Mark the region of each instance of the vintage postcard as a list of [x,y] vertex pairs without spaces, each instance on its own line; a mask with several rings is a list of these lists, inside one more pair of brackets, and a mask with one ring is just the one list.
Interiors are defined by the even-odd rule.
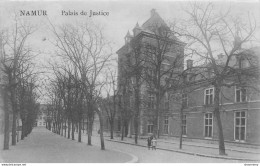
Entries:
[[188,164],[217,163],[258,166],[260,159],[260,76],[259,70],[260,58],[260,1],[206,1],[144,0],[124,1],[120,0],[74,1],[5,1],[0,1],[0,153],[1,166],[47,163],[156,163],[184,163]]

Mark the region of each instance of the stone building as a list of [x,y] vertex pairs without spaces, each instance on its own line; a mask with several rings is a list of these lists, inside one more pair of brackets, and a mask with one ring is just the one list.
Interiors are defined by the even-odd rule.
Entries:
[[[226,142],[236,143],[237,145],[244,144],[260,145],[260,134],[259,130],[260,126],[259,120],[260,114],[260,104],[259,83],[250,76],[245,76],[245,78],[241,78],[242,82],[246,83],[241,85],[231,74],[228,81],[229,82],[235,82],[236,86],[224,87],[221,88],[220,99],[220,112],[223,130],[224,138]],[[165,118],[169,126],[169,132],[163,134],[168,136],[179,137],[180,133],[180,124],[182,123],[183,132],[185,139],[200,140],[212,142],[217,142],[218,138],[218,128],[216,120],[213,113],[214,95],[214,87],[210,85],[208,79],[204,79],[193,73],[197,72],[191,72],[188,79],[189,83],[186,89],[194,89],[189,91],[186,93],[182,94],[182,100],[184,103],[185,107],[183,111],[184,115],[181,123],[180,120],[180,110],[174,101],[171,101],[171,114]],[[240,68],[245,71],[254,75],[259,75],[259,67],[260,47],[254,48],[242,52],[240,57],[234,57],[229,64],[234,68]],[[221,63],[226,61],[220,55],[217,60]],[[207,71],[203,74],[206,75],[210,78],[211,74]],[[192,65],[192,61],[190,61],[190,65]]]
[[[189,89],[189,93],[185,93],[181,92],[180,102],[176,102],[176,94],[180,94],[180,90],[170,91],[166,92],[161,103],[161,111],[158,123],[160,137],[170,137],[174,139],[179,137],[181,132],[180,129],[183,129],[184,139],[188,139],[198,141],[202,141],[217,142],[218,139],[217,124],[213,114],[214,92],[214,88],[204,79],[198,75],[196,75],[196,71],[191,70],[185,79],[189,83],[185,90]],[[237,144],[245,144],[260,145],[260,134],[259,130],[260,124],[258,120],[260,112],[260,98],[259,93],[251,88],[237,84],[236,86],[224,87],[221,90],[220,103],[221,101],[221,118],[225,141]],[[136,42],[153,40],[154,28],[168,27],[158,13],[153,9],[151,12],[151,17],[141,26],[137,23],[133,31],[133,35],[128,31],[125,37],[125,45],[120,48],[117,52],[118,56],[118,81],[120,91],[120,85],[128,83],[122,79],[124,76],[123,68],[127,66],[126,64],[133,53],[132,43]],[[149,90],[144,82],[141,87],[141,101],[149,99],[146,106],[142,104],[139,122],[139,136],[146,136],[153,133],[154,122],[150,119],[149,109],[154,109],[154,95],[149,94]],[[236,68],[242,68],[253,73],[259,73],[259,58],[260,53],[259,48],[253,48],[241,53],[247,56],[236,57],[232,59],[231,65]],[[183,54],[185,44],[173,36],[171,40],[175,41],[175,47],[179,48],[178,53]],[[133,117],[129,117],[127,133],[129,137],[134,133],[133,126]],[[130,86],[127,92],[129,95],[130,112],[133,107],[134,96]],[[251,84],[250,86],[259,89],[258,83],[248,77],[247,84]],[[183,119],[180,119],[180,105],[185,105]],[[187,60],[187,68],[192,68],[193,60]],[[225,62],[224,57],[219,54],[218,59],[219,63]],[[184,58],[181,63],[180,71],[184,71]],[[170,57],[176,56],[176,52],[169,52]],[[207,76],[211,77],[210,72],[204,71]],[[128,78],[128,82],[133,82],[132,78]],[[234,78],[230,76],[231,81]]]
[[[141,101],[139,120],[139,135],[144,136],[148,134],[152,134],[155,130],[154,123],[159,124],[162,119],[160,115],[157,121],[156,119],[155,121],[156,103],[155,104],[156,94],[152,79],[155,77],[155,73],[159,70],[167,73],[164,75],[160,75],[160,80],[164,85],[169,76],[166,71],[170,69],[178,71],[182,71],[184,63],[184,49],[185,43],[181,42],[178,38],[176,38],[165,22],[156,11],[152,8],[150,18],[146,21],[141,26],[137,23],[133,30],[133,35],[128,31],[125,37],[125,45],[120,48],[117,52],[118,56],[118,88],[121,94],[122,92],[122,86],[129,84],[126,94],[128,95],[129,103],[129,111],[134,112],[134,107],[135,97],[133,87],[136,77],[132,76],[126,76],[125,71],[131,70],[128,64],[135,64],[138,58],[145,62],[140,66],[143,67],[140,90],[140,103]],[[128,118],[126,121],[126,132],[130,137],[134,132],[133,125],[134,121],[133,114],[130,113]],[[161,50],[166,52],[158,55],[149,51]],[[169,107],[165,108],[163,103],[160,112],[168,112]],[[161,131],[161,126],[155,129]],[[175,68],[171,69],[172,66],[175,62]],[[157,61],[155,66],[152,61]],[[168,95],[166,91],[165,95],[166,99]],[[160,61],[158,56],[162,56]]]

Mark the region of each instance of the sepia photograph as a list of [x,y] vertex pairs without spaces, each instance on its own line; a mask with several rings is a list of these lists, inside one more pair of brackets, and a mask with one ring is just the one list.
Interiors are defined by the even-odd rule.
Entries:
[[258,166],[260,162],[260,6],[260,0],[199,1],[157,0],[45,0],[0,0],[0,166],[21,166],[42,164],[63,165],[101,163],[158,163],[197,165],[203,164],[253,166]]

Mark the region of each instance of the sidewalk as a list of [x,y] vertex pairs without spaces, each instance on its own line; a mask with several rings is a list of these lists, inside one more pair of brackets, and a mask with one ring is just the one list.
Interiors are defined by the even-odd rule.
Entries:
[[53,133],[44,128],[37,127],[33,129],[33,132],[27,137],[23,140],[19,141],[16,146],[10,146],[10,150],[0,150],[0,162],[13,163],[122,163],[132,161],[132,156],[127,154],[112,150],[107,149],[106,151],[100,150],[100,147],[94,146],[88,146],[84,143],[80,143],[65,138],[59,135]]
[[[260,160],[260,149],[241,147],[231,146],[227,144],[225,147],[226,147],[226,151],[227,155],[226,156],[222,156],[217,153],[219,153],[218,146],[217,144],[210,144],[197,142],[193,142],[183,141],[182,149],[179,149],[179,142],[178,140],[170,139],[158,139],[157,142],[157,149],[158,149],[177,152],[182,153],[193,155],[208,157],[215,158],[219,158],[231,160],[250,161],[255,162],[259,162]],[[126,138],[126,136],[122,142],[120,137],[114,137],[114,140],[112,140],[108,137],[106,137],[106,140],[111,141],[135,145],[134,140],[134,138]],[[138,145],[136,146],[140,146],[147,147],[147,143],[146,139],[138,139]]]

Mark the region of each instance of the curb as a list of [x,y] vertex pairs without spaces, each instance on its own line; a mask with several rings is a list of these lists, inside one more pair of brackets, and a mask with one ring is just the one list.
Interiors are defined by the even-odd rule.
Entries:
[[[238,150],[234,149],[226,148],[226,150],[237,152],[240,152],[254,154],[260,154],[259,152],[254,152],[246,151]],[[198,145],[185,144],[183,144],[189,146],[200,147],[212,149],[219,149],[217,147],[213,147]],[[160,142],[172,144],[176,144],[176,143],[165,141],[157,141]]]
[[[259,162],[260,160],[252,159],[240,158],[226,157],[222,156],[218,156],[203,154],[198,153],[188,152],[177,150],[162,148],[158,147],[155,149],[159,149],[162,150],[175,152],[180,153],[191,155],[205,157],[214,158],[223,159],[232,160],[247,161]],[[126,144],[137,146],[143,147],[147,147],[148,146],[137,144],[135,144],[127,142],[117,141],[118,140],[105,139],[108,141],[121,143]]]
[[115,151],[116,151],[130,155],[132,158],[133,159],[124,163],[138,163],[138,159],[139,161],[138,157],[130,153],[125,152],[118,150],[112,149]]

